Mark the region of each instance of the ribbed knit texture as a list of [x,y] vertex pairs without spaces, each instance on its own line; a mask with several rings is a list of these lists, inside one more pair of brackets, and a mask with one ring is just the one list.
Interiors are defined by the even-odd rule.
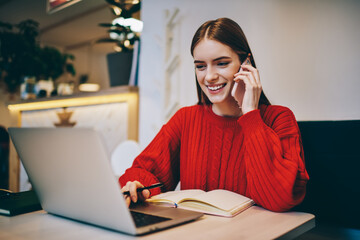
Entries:
[[[161,130],[143,152],[137,157],[132,165],[118,181],[123,187],[127,181],[139,180],[143,185],[149,185],[161,181],[164,185],[163,191],[173,190],[180,179],[182,189],[202,189],[206,191],[217,189],[226,189],[250,197],[259,205],[273,211],[285,211],[290,209],[301,202],[305,195],[306,183],[309,178],[305,168],[303,157],[303,150],[299,130],[293,113],[287,107],[261,105],[259,110],[252,111],[238,118],[231,118],[218,116],[213,113],[210,107],[197,105],[180,109]],[[152,189],[152,195],[160,193],[160,189]]]

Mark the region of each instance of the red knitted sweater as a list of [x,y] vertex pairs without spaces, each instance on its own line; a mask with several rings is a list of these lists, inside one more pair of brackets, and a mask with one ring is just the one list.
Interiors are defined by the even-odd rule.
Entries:
[[[210,107],[197,105],[180,109],[162,128],[153,140],[135,160],[132,166],[120,177],[119,182],[123,186],[129,181],[137,180],[144,185],[150,185],[157,182],[164,183],[163,191],[173,190],[180,179],[182,189],[202,189],[207,191],[215,189],[226,189],[250,197],[259,205],[273,211],[286,211],[298,204],[304,199],[307,180],[309,179],[305,166],[299,130],[293,113],[287,108],[279,106],[271,106],[261,105],[259,110],[252,111],[238,118],[221,117],[213,113]],[[153,189],[151,194],[156,194],[161,191]]]

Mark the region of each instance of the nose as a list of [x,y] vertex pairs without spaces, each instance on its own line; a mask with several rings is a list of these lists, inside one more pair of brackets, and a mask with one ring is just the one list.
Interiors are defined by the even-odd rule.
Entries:
[[215,68],[210,66],[207,69],[206,75],[205,77],[205,81],[210,82],[216,81],[217,80],[219,76]]

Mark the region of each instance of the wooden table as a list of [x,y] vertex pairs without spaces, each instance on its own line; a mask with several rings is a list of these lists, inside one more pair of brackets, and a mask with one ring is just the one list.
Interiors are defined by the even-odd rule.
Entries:
[[147,235],[136,237],[86,224],[47,214],[45,211],[41,211],[10,217],[0,216],[0,240],[49,240],[53,239],[60,240],[78,239],[80,240],[99,239],[103,240],[120,239],[164,239],[169,240],[184,239],[188,240],[193,239],[204,239],[208,240],[213,239],[273,239],[277,238],[284,239],[291,239],[296,237],[309,230],[315,226],[315,218],[312,214],[297,212],[275,213],[256,206],[254,206],[233,218],[228,218],[205,215],[205,216],[196,221]]

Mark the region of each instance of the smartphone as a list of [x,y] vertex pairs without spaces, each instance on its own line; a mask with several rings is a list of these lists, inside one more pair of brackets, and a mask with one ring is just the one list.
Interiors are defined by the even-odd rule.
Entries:
[[[239,88],[239,83],[236,82],[235,82],[232,89],[231,94],[235,99],[235,95],[238,89]],[[244,65],[251,65],[251,61],[250,59],[251,53],[249,53],[247,57],[243,63],[241,65],[239,69],[239,73],[241,70],[241,66]],[[241,84],[244,89],[245,87],[245,86],[243,82],[240,83],[240,85]]]

